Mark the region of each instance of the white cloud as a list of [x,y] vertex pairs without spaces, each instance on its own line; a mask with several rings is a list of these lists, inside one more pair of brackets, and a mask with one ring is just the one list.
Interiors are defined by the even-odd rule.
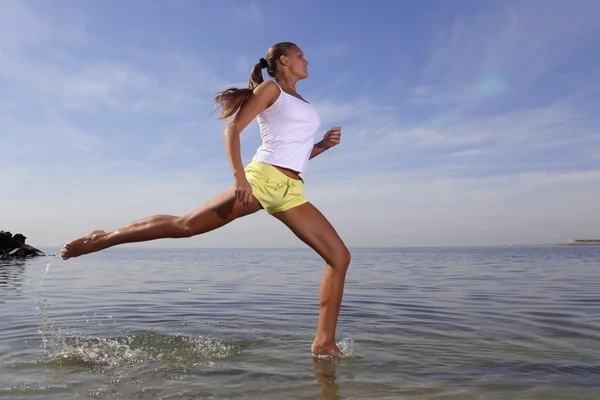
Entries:
[[[146,137],[145,146],[151,146],[152,141],[159,139],[154,151],[166,149],[159,144],[162,138],[172,146],[177,140],[169,129],[181,132],[182,125],[201,127],[205,129],[219,129],[213,120],[211,95],[226,83],[202,65],[195,56],[173,53],[159,56],[146,50],[143,54],[132,47],[129,54],[138,54],[128,59],[110,58],[95,54],[94,48],[102,46],[95,38],[89,37],[86,31],[86,16],[64,11],[63,16],[30,10],[20,3],[2,2],[0,6],[3,21],[9,21],[10,38],[0,40],[0,51],[4,56],[0,66],[0,82],[5,84],[11,96],[0,102],[0,143],[10,149],[27,140],[28,146],[20,154],[34,153],[62,157],[65,162],[75,162],[75,154],[65,150],[82,150],[100,156],[107,147],[124,149],[124,142],[140,134]],[[167,116],[177,114],[180,119],[167,128],[154,123],[159,116]],[[14,154],[11,159],[19,162]],[[78,51],[66,51],[74,47]],[[220,136],[218,132],[210,135]]]
[[[209,178],[210,150],[198,145],[220,143],[222,127],[211,113],[210,96],[223,82],[191,56],[178,54],[156,55],[149,53],[126,59],[97,56],[93,49],[101,44],[86,33],[86,16],[68,13],[68,24],[58,16],[27,8],[22,3],[2,2],[0,6],[0,36],[0,83],[9,89],[10,96],[0,101],[0,148],[11,150],[0,159],[0,177],[12,189],[2,196],[2,209],[6,215],[0,228],[26,232],[32,243],[57,244],[101,222],[114,226],[146,213],[165,210],[189,211],[222,187]],[[193,161],[201,172],[190,178],[185,166]],[[187,201],[180,198],[183,184],[192,189]],[[160,117],[178,114],[176,122],[162,122]],[[89,211],[98,209],[98,215]]]
[[[553,242],[575,236],[593,236],[600,221],[595,211],[600,193],[600,172],[592,162],[599,160],[598,127],[582,100],[597,93],[598,86],[577,87],[531,103],[516,101],[530,90],[526,79],[551,70],[574,51],[571,42],[559,41],[555,52],[545,50],[563,29],[570,38],[586,39],[592,27],[584,16],[580,26],[560,24],[561,16],[545,9],[539,21],[544,38],[530,35],[535,28],[529,7],[512,10],[507,7],[498,15],[483,10],[475,20],[461,17],[431,40],[431,58],[411,86],[398,91],[394,102],[384,96],[335,98],[326,90],[315,90],[311,96],[322,116],[324,131],[334,125],[343,126],[343,144],[311,161],[306,188],[309,198],[328,216],[351,246],[440,245]],[[232,84],[206,67],[197,55],[178,53],[160,55],[129,49],[137,56],[126,59],[88,52],[101,44],[86,29],[86,16],[75,14],[67,25],[62,15],[51,17],[25,8],[20,2],[1,2],[0,11],[0,50],[5,56],[0,64],[0,81],[10,89],[11,97],[0,100],[0,148],[20,148],[0,159],[0,179],[12,189],[0,199],[2,210],[9,210],[0,228],[24,232],[33,245],[56,245],[95,229],[112,229],[141,217],[157,213],[185,214],[231,184],[231,178],[221,139],[223,124],[212,114],[211,94]],[[299,246],[297,239],[281,224],[261,213],[197,239],[160,242],[184,246]],[[263,24],[265,16],[256,2],[237,9],[237,18]],[[248,161],[258,141],[254,124],[243,137],[243,152]],[[339,71],[338,80],[329,84],[343,86],[353,72]],[[241,56],[234,67],[247,73],[248,60]],[[327,54],[344,56],[348,49],[342,45]]]
[[[9,0],[1,0],[0,5],[0,47],[4,50],[22,51],[24,47],[38,46],[44,43],[51,42],[61,46],[68,46],[87,43],[88,39],[85,29],[87,19],[84,15],[74,11],[57,8],[51,16],[47,14],[42,15],[41,10],[31,7],[27,7],[24,2],[16,2]],[[36,47],[40,50],[44,47]]]
[[488,151],[483,149],[473,149],[469,150],[461,151],[445,154],[442,156],[449,157],[455,157],[459,158],[463,157],[480,156],[488,153]]
[[546,73],[562,63],[569,61],[581,47],[592,42],[596,33],[600,30],[594,16],[598,11],[598,3],[583,0],[568,3],[556,1],[549,7],[541,7],[538,1],[513,1],[497,3],[487,3],[477,9],[475,17],[465,14],[458,14],[444,23],[439,20],[428,41],[423,42],[427,47],[430,58],[421,75],[429,82],[449,87],[478,82],[489,75],[504,77],[508,83],[515,82],[522,84],[543,79]]
[[368,99],[363,98],[352,101],[346,101],[344,102],[327,99],[320,100],[314,103],[320,115],[322,125],[328,129],[332,126],[341,121],[350,121],[358,119],[363,119],[374,116],[380,111],[374,103]]
[[[577,110],[576,106],[561,101],[538,108],[512,110],[485,115],[474,114],[439,123],[437,116],[415,122],[403,121],[402,115],[391,112],[371,101],[342,103],[322,102],[318,106],[325,122],[323,132],[331,124],[341,124],[343,134],[342,145],[314,163],[310,171],[328,173],[336,164],[345,177],[355,173],[369,174],[380,169],[407,162],[415,164],[409,172],[414,173],[415,169],[434,170],[443,173],[440,169],[444,167],[448,173],[468,160],[478,160],[477,169],[501,166],[503,162],[512,163],[511,168],[517,172],[526,169],[526,163],[537,159],[538,154],[556,149],[568,149],[580,152],[585,150],[584,144],[593,144],[596,130],[582,130],[577,127],[590,125],[589,116]],[[518,155],[525,156],[519,162],[512,159]]]
[[[310,200],[325,213],[349,244],[355,246],[495,244],[505,240],[513,244],[551,242],[574,236],[593,236],[600,219],[595,211],[600,193],[600,170],[571,173],[525,173],[512,177],[506,176],[487,178],[446,178],[430,172],[415,176],[405,172],[392,172],[371,176],[358,176],[350,182],[336,182],[336,174],[333,170],[327,180],[315,180],[307,182],[307,194]],[[12,204],[10,216],[3,222],[5,229],[20,230],[27,233],[34,243],[57,244],[58,240],[76,237],[94,229],[113,229],[133,220],[156,213],[179,214],[187,213],[227,187],[228,181],[216,179],[204,169],[195,173],[183,172],[151,177],[130,174],[113,174],[114,179],[99,186],[92,180],[80,179],[78,183],[72,182],[69,196],[66,188],[48,192],[38,198]],[[235,222],[229,227],[192,240],[162,241],[161,245],[178,246],[201,245],[220,246],[293,246],[301,244],[277,222],[262,212],[255,216]],[[3,179],[11,178],[17,183],[23,176],[11,170],[2,172]]]
[[266,19],[265,14],[262,8],[256,1],[253,0],[236,6],[233,11],[233,16],[236,21],[241,22],[256,24],[262,23]]
[[511,177],[507,176],[487,178],[460,178],[454,179],[434,176],[421,176],[417,179],[409,174],[392,172],[375,177],[358,177],[349,185],[336,186],[334,172],[330,177],[331,184],[321,183],[318,188],[309,187],[310,199],[332,219],[344,237],[353,245],[392,246],[427,245],[473,245],[553,243],[577,236],[597,236],[597,227],[600,222],[596,200],[600,194],[600,170],[571,173],[526,173]]
[[[598,153],[598,126],[585,99],[597,96],[598,88],[567,78],[569,84],[546,82],[545,88],[557,89],[550,97],[529,92],[531,82],[510,79],[511,74],[537,79],[536,74],[550,73],[576,51],[580,43],[558,41],[555,50],[551,42],[564,28],[569,38],[577,37],[588,43],[595,27],[587,23],[590,17],[560,21],[565,17],[556,12],[543,15],[541,23],[545,30],[556,29],[541,40],[525,40],[536,25],[530,9],[500,16],[485,13],[477,22],[460,16],[455,20],[451,36],[442,30],[432,43],[430,60],[404,99],[392,111],[378,105],[387,99],[340,103],[323,101],[319,103],[327,121],[337,120],[343,126],[344,144],[310,166],[312,184],[307,186],[312,198],[333,218],[351,242],[369,245],[453,245],[519,243],[551,243],[579,236],[597,236],[599,220],[595,199],[600,197],[600,172],[594,162]],[[518,18],[512,26],[502,25],[502,18]],[[486,25],[485,36],[477,24]]]

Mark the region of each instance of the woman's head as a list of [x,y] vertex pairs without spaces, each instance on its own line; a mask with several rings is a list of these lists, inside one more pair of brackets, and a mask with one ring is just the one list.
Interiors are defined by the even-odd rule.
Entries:
[[265,57],[260,59],[252,68],[247,89],[230,88],[217,94],[214,99],[216,103],[223,107],[218,119],[224,119],[236,113],[246,100],[251,96],[253,89],[265,81],[261,69],[266,68],[268,75],[278,80],[287,78],[296,81],[308,77],[307,67],[308,63],[305,58],[301,50],[296,44],[289,42],[280,42],[270,47],[267,51]]
[[291,42],[281,42],[270,47],[267,52],[264,58],[261,58],[257,64],[252,68],[249,84],[249,88],[253,89],[264,81],[261,69],[266,68],[268,75],[274,78],[283,78],[287,77],[301,79],[308,77],[307,67],[308,63],[305,59],[301,49],[295,44]]

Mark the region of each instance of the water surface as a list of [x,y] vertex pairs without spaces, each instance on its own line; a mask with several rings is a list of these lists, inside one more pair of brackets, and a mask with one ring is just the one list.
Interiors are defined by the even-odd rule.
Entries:
[[[0,265],[0,398],[57,399],[103,398],[222,399],[596,399],[600,390],[600,247],[512,247],[500,248],[436,248],[354,249],[338,330],[339,346],[353,357],[345,360],[313,359],[310,353],[318,312],[318,290],[324,263],[309,250],[214,250],[198,249],[172,250],[116,248],[64,262],[52,256]],[[58,254],[58,249],[42,249],[49,254]]]

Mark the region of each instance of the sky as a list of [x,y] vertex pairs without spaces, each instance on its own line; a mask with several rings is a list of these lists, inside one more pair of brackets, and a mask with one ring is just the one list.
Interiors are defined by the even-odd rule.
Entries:
[[[463,246],[558,243],[573,238],[600,238],[600,51],[600,2],[593,0],[422,1],[358,0],[285,2],[270,0],[205,2],[174,0],[165,1],[65,0],[58,2],[0,0],[0,181],[0,229],[23,233],[35,247],[60,245],[96,229],[110,230],[151,214],[185,215],[233,183],[221,136],[226,122],[218,120],[212,100],[214,93],[231,86],[246,87],[251,67],[278,41],[297,42],[309,61],[309,78],[298,83],[297,90],[319,110],[323,124],[316,141],[332,126],[342,126],[342,144],[310,161],[305,184],[306,197],[330,220],[349,247],[408,246]],[[234,222],[214,232],[192,238],[153,241],[143,245],[167,247],[295,247],[304,245],[282,224],[262,211]],[[242,134],[242,157],[249,163],[260,142],[256,120]]]

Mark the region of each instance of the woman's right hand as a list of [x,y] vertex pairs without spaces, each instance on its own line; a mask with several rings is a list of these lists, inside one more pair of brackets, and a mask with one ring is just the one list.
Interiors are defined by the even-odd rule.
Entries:
[[240,177],[235,179],[234,183],[235,189],[235,198],[241,202],[245,206],[253,202],[254,198],[252,192],[252,188],[244,174]]

